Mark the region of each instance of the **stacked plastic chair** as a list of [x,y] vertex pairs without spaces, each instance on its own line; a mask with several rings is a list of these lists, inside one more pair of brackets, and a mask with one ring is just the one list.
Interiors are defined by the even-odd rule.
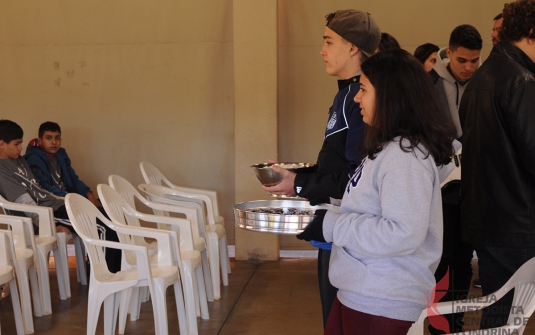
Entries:
[[[160,186],[165,185],[167,189],[159,188],[153,188],[142,185],[139,187],[146,193],[150,200],[175,205],[188,205],[183,202],[195,203],[201,206],[199,213],[205,232],[202,236],[206,238],[207,245],[212,276],[212,286],[215,300],[220,299],[220,276],[224,286],[228,286],[228,275],[231,271],[226,234],[223,217],[219,215],[219,210],[217,200],[217,194],[215,191],[191,188],[179,186],[172,183],[153,165],[147,162],[141,162],[140,167],[143,177],[146,183]],[[154,192],[146,192],[147,188],[151,188]]]
[[[104,335],[114,334],[120,302],[124,297],[123,291],[135,287],[148,287],[152,298],[152,304],[155,323],[155,333],[161,335],[168,335],[168,329],[166,299],[166,290],[170,285],[174,286],[180,331],[181,335],[188,334],[178,268],[174,265],[176,261],[174,257],[172,235],[177,233],[144,228],[136,228],[120,225],[116,225],[105,217],[92,203],[81,195],[71,193],[66,196],[66,206],[69,217],[76,232],[82,239],[88,253],[91,265],[88,301],[87,335],[95,335],[99,313],[104,303]],[[141,236],[156,239],[158,243],[157,264],[150,264],[147,247],[133,244],[107,241],[100,240],[97,231],[97,218],[114,230],[119,234],[131,236]],[[104,255],[103,247],[114,248],[135,253],[136,263],[135,269],[120,271],[114,274],[109,272]]]
[[[127,217],[139,219],[148,222],[172,225],[171,232],[176,233],[176,239],[172,250],[175,254],[176,265],[179,269],[182,280],[183,294],[185,298],[185,307],[189,334],[198,334],[197,322],[196,318],[197,314],[196,307],[200,302],[200,313],[203,319],[208,319],[209,317],[204,284],[200,253],[194,249],[191,231],[191,224],[188,220],[161,216],[152,215],[141,213],[132,208],[122,196],[115,190],[109,186],[101,183],[97,188],[99,196],[108,215],[115,224],[127,226]],[[123,305],[120,317],[121,327],[126,318],[125,313],[126,309]],[[129,237],[119,235],[120,239]],[[151,230],[162,231],[159,229],[153,229]],[[127,265],[123,263],[123,267]]]
[[[0,231],[0,285],[9,285],[9,292],[11,296],[16,326],[17,335],[23,335],[25,334],[19,297],[13,269],[14,257],[13,245],[9,237],[9,231]],[[28,332],[27,334],[32,334]]]
[[[0,232],[4,232],[13,246],[13,257],[19,291],[19,295],[21,300],[22,316],[25,334],[30,334],[34,333],[33,316],[31,311],[34,310],[36,316],[42,316],[38,279],[36,270],[34,266],[34,256],[37,252],[33,230],[33,226],[31,218],[2,215],[0,215],[0,223],[8,226],[9,230],[0,230]],[[34,308],[32,309],[32,298]]]
[[[37,265],[37,270],[39,282],[39,289],[43,315],[48,315],[52,313],[52,309],[48,268],[49,266],[49,256],[50,252],[54,253],[55,262],[59,291],[61,300],[65,300],[70,297],[70,285],[68,269],[68,261],[66,257],[66,240],[71,239],[66,236],[58,239],[55,226],[52,208],[39,206],[22,204],[10,202],[0,196],[0,205],[6,214],[11,214],[12,211],[36,213],[39,217],[39,235],[35,237],[35,242],[37,253],[34,257]],[[65,252],[59,252],[61,248]],[[58,234],[70,235],[64,233]]]
[[[212,286],[212,282],[206,249],[205,237],[201,236],[200,230],[202,230],[204,236],[204,225],[199,225],[200,218],[201,216],[195,208],[191,208],[180,206],[165,204],[149,200],[138,191],[130,182],[118,175],[109,175],[109,185],[113,188],[120,194],[133,209],[136,209],[135,199],[139,200],[142,204],[153,210],[155,215],[164,216],[168,216],[172,213],[183,215],[191,222],[194,249],[201,253],[203,272],[205,283],[207,299],[213,303],[214,297]],[[139,221],[135,218],[127,217],[128,224],[131,225],[139,226]],[[172,228],[162,223],[157,223],[158,228],[167,229]]]

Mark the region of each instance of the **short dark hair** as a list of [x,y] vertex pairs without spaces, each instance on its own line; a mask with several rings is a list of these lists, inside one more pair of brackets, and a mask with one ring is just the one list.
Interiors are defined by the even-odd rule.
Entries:
[[470,25],[465,24],[456,27],[452,32],[450,36],[449,45],[449,49],[454,52],[457,48],[462,47],[466,48],[470,50],[482,50],[482,39],[479,33],[476,28]]
[[419,60],[421,64],[424,64],[431,54],[439,51],[439,47],[438,46],[431,43],[425,43],[425,44],[418,46],[414,52],[414,56]]
[[23,138],[23,131],[21,127],[16,123],[12,121],[4,119],[0,120],[0,140],[4,141],[6,143],[10,143],[12,140],[21,139]]
[[38,137],[41,138],[43,137],[45,131],[57,132],[61,133],[61,130],[60,125],[54,122],[48,121],[41,124],[38,131]]
[[452,143],[456,136],[456,129],[451,120],[448,120],[441,107],[430,77],[417,59],[405,50],[401,49],[376,53],[361,65],[362,73],[369,79],[375,90],[375,105],[372,120],[372,125],[367,127],[365,137],[362,143],[362,148],[370,159],[374,159],[387,143],[399,136],[409,142],[400,141],[399,145],[404,152],[414,151],[420,143],[433,158],[437,166],[449,163],[454,152]]
[[499,19],[503,18],[503,14],[501,13],[500,13],[494,17],[493,21],[499,20]]
[[535,39],[535,17],[533,14],[535,10],[535,0],[519,0],[504,5],[502,26],[499,32],[499,40],[506,43],[517,42],[525,38]]
[[400,49],[400,45],[394,36],[390,35],[389,33],[383,32],[382,31],[381,36],[381,37],[378,48],[378,52],[393,50]]

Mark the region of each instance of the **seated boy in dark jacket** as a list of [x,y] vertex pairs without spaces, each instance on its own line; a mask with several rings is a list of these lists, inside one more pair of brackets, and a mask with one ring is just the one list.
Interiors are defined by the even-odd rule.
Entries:
[[100,202],[91,191],[89,187],[79,178],[72,167],[71,162],[65,149],[61,147],[61,131],[60,127],[57,123],[48,121],[40,125],[38,133],[39,137],[30,141],[28,145],[24,156],[33,173],[38,180],[39,184],[48,191],[58,196],[65,197],[67,193],[76,193],[86,197],[97,207],[103,207]]
[[[76,193],[86,197],[105,215],[107,216],[100,202],[85,183],[79,179],[72,166],[65,149],[61,148],[61,131],[60,127],[57,123],[48,121],[40,125],[38,135],[39,137],[30,141],[28,145],[24,156],[39,185],[49,192],[59,197],[65,197],[67,193]],[[107,248],[106,254],[106,258],[109,270],[114,273],[121,269],[121,250],[115,249]],[[103,237],[107,240],[112,241],[118,241],[118,237],[115,231],[114,231],[98,220],[98,224],[104,231]]]

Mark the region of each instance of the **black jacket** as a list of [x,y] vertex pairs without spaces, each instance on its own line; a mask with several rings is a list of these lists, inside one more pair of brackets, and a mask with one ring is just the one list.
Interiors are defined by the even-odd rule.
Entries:
[[353,100],[360,87],[359,81],[360,75],[346,80],[338,80],[339,90],[330,109],[323,145],[318,156],[316,168],[313,173],[298,173],[294,183],[294,187],[297,195],[309,199],[312,204],[323,203],[329,203],[329,197],[337,199],[342,199],[347,184],[352,173],[359,165],[364,156],[363,152],[359,150],[359,146],[364,136],[365,125],[362,119],[359,105]]
[[499,43],[493,48],[489,57],[470,80],[462,98],[460,109],[460,118],[463,131],[463,155],[461,185],[461,209],[463,237],[466,241],[485,246],[518,247],[535,247],[535,64],[528,56],[515,46],[505,43]]

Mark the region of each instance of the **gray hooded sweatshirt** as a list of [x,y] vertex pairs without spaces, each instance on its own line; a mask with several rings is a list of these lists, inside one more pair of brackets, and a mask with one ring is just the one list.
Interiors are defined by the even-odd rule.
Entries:
[[[434,273],[441,258],[443,233],[441,189],[440,185],[453,169],[454,163],[438,168],[431,154],[426,158],[426,150],[422,148],[408,152],[401,150],[398,137],[384,147],[374,160],[366,158],[350,180],[343,198],[339,213],[328,211],[323,222],[323,231],[326,241],[333,242],[329,273],[330,282],[339,289],[337,296],[341,303],[347,307],[365,313],[399,320],[416,321],[425,307],[435,284]],[[460,148],[460,143],[455,141],[456,150]]]
[[439,98],[440,102],[449,118],[451,119],[457,130],[457,138],[461,138],[462,134],[458,110],[460,102],[466,86],[467,85],[460,85],[447,68],[450,62],[450,60],[447,55],[446,48],[439,50],[436,63],[433,69],[437,73],[439,77],[434,86]]

